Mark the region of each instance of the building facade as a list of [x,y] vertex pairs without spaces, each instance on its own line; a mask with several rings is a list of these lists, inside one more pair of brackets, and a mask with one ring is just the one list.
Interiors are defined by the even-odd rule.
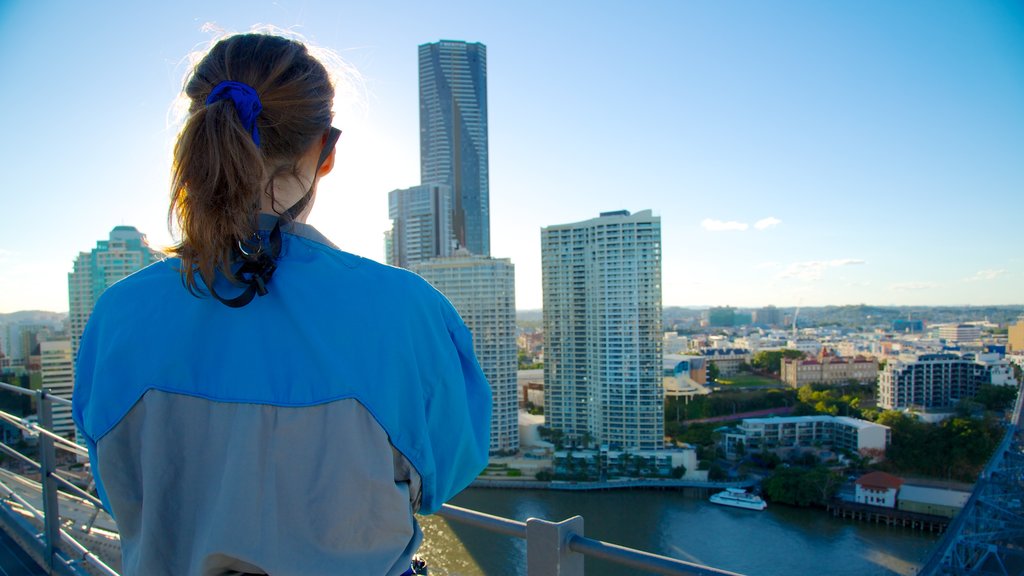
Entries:
[[489,181],[486,47],[480,43],[444,40],[419,46],[420,151],[421,155],[421,183],[446,185],[451,188],[453,204],[452,219],[453,232],[459,246],[476,255],[490,256]]
[[475,353],[482,369],[492,389],[491,454],[506,454],[519,451],[515,297],[514,267],[510,260],[467,255],[458,255],[450,258],[441,258],[418,262],[410,268],[423,277],[448,298],[459,313],[472,334]]
[[1009,354],[1019,355],[1024,353],[1024,318],[1020,318],[1013,324],[1009,325],[1008,329],[1007,352]]
[[598,218],[576,223],[550,226],[541,230],[543,295],[545,412],[547,426],[561,431],[569,441],[605,445],[616,450],[655,450],[663,448],[661,276],[661,220],[648,210],[634,214],[624,211],[602,213]]
[[389,216],[392,221],[392,229],[386,237],[387,261],[389,265],[407,268],[418,262],[432,258],[451,256],[453,251],[452,209],[451,190],[449,186],[434,184],[425,184],[418,186],[389,192]]
[[758,452],[828,446],[837,450],[844,450],[877,459],[883,458],[892,434],[887,426],[849,417],[821,415],[807,416],[756,418],[743,419],[738,427],[724,431],[723,438],[727,456],[732,457],[738,454],[738,445],[741,441],[746,452]]
[[951,408],[962,399],[974,398],[982,384],[1011,385],[1015,383],[1009,363],[997,354],[953,353],[938,353],[939,354],[904,355],[888,361],[878,378],[878,406],[884,409],[908,409],[927,410]]
[[939,326],[939,338],[951,343],[970,342],[975,342],[980,340],[982,331],[980,326],[972,324],[952,324]]
[[855,483],[855,502],[875,506],[890,508],[896,508],[898,496],[904,481],[900,478],[878,470],[864,475],[857,479]]
[[808,358],[783,358],[781,365],[781,380],[793,388],[798,388],[805,385],[816,384],[835,385],[853,382],[868,384],[877,382],[878,366],[877,360],[858,355],[851,358],[845,358],[831,354],[824,346],[816,357]]
[[81,336],[95,303],[104,290],[115,282],[144,267],[163,258],[161,253],[149,247],[146,237],[135,228],[130,226],[117,226],[111,232],[108,240],[98,241],[96,248],[89,252],[81,252],[75,261],[73,271],[68,275],[69,293],[69,319],[71,334],[72,356],[76,355]]
[[[39,343],[40,353],[40,365],[42,384],[43,388],[62,398],[71,400],[74,386],[72,344],[67,340],[56,341],[46,341]],[[62,403],[52,403],[53,423],[52,432],[67,438],[74,438],[76,428],[72,418],[70,406]]]

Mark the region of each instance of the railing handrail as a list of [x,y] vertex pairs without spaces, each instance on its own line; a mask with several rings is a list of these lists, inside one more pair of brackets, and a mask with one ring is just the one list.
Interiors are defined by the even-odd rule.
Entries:
[[[522,522],[444,503],[436,514],[446,519],[480,528],[485,530],[526,540],[528,566],[532,567],[531,554],[543,554],[549,562],[553,559],[555,564],[546,565],[543,573],[536,576],[558,575],[563,576],[583,576],[582,565],[579,557],[572,558],[573,554],[597,558],[627,567],[670,576],[741,576],[737,573],[709,567],[589,538],[583,535],[582,518],[578,516],[560,523],[553,523],[543,520],[532,518]],[[545,524],[544,536],[550,536],[552,529],[558,530],[557,553],[545,553],[552,543],[548,537],[542,542],[533,537],[533,524]],[[535,576],[531,568],[528,576]]]
[[0,382],[0,389],[2,389],[25,395],[35,396],[41,392],[52,401],[70,406],[72,405],[72,400],[64,398],[60,396],[48,389],[44,388],[39,390],[27,389],[20,386],[13,385],[8,383]]

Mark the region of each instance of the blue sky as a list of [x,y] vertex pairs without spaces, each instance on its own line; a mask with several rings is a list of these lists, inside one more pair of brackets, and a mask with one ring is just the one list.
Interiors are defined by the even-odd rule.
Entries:
[[602,211],[651,209],[662,218],[664,305],[778,306],[840,304],[982,305],[1023,303],[1024,275],[1024,5],[1018,2],[798,2],[450,2],[446,3],[314,1],[224,2],[188,1],[158,3],[0,2],[0,102],[5,128],[0,148],[4,177],[0,234],[0,312],[28,309],[67,310],[67,275],[78,252],[90,249],[117,224],[135,225],[158,247],[171,244],[165,213],[170,152],[176,130],[169,113],[187,67],[187,54],[211,40],[210,28],[243,32],[260,23],[296,30],[311,42],[334,50],[362,76],[337,104],[336,125],[343,129],[336,171],[323,181],[311,222],[346,250],[381,261],[389,190],[418,184],[417,44],[445,39],[480,41],[488,46],[492,256],[511,258],[517,267],[517,307],[541,307],[540,227],[592,218]]

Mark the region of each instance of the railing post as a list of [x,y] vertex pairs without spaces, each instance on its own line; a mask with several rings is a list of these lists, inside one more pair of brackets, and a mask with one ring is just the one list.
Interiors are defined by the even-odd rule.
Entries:
[[[58,504],[58,489],[56,481],[53,476],[56,466],[56,455],[53,439],[44,434],[38,434],[40,457],[40,481],[42,488],[44,519],[44,527],[43,534],[47,567],[52,570],[56,563],[56,551],[60,541],[60,524]],[[48,390],[37,390],[37,414],[40,426],[47,430],[53,430],[53,421],[52,406]]]
[[574,534],[583,535],[584,529],[584,520],[581,515],[556,523],[534,518],[527,519],[527,576],[584,576],[584,555],[569,550],[570,537]]

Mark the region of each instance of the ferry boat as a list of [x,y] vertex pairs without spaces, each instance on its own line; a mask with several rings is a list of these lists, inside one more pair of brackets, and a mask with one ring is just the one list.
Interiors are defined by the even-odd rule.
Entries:
[[765,510],[767,506],[766,502],[757,495],[749,493],[742,489],[734,488],[729,488],[724,491],[715,494],[710,497],[710,502],[722,505],[754,510]]

